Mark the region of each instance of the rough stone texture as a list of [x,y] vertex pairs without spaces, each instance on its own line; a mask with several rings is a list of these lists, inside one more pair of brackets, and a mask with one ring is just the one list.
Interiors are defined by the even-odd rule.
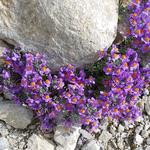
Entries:
[[41,136],[39,136],[34,134],[29,138],[28,142],[28,146],[26,150],[54,150],[55,148],[54,144],[52,142],[45,139]]
[[10,150],[9,144],[6,138],[2,137],[0,139],[0,150]]
[[93,140],[89,142],[83,146],[81,150],[103,150],[100,144],[98,143],[94,140]]
[[22,106],[17,106],[17,105],[10,102],[1,102],[0,105],[0,119],[4,121],[10,125],[16,128],[18,128],[23,129],[27,127],[27,125],[31,123],[33,116],[32,112],[28,109]]
[[136,135],[134,140],[135,144],[141,145],[143,142],[143,137],[142,139],[141,135],[137,134]]
[[148,115],[150,116],[150,96],[145,96],[142,98],[146,101],[145,104],[145,109]]
[[32,49],[43,52],[48,56],[51,68],[56,68],[65,64],[71,63],[79,65],[88,64],[96,60],[95,54],[98,49],[110,46],[115,38],[116,34],[118,18],[118,0],[53,0],[4,0],[0,0],[0,38],[10,44],[16,45],[20,45],[25,49]]
[[105,131],[102,131],[101,136],[100,134],[99,140],[104,143],[106,143],[112,138],[112,134],[111,134],[107,131],[103,130]]
[[94,139],[94,138],[88,131],[81,129],[79,131],[81,135],[85,138],[89,140]]
[[79,137],[80,133],[79,134],[80,127],[78,127],[74,126],[68,130],[65,130],[62,126],[58,126],[55,132],[54,137],[55,142],[58,144],[57,150],[59,149],[60,150],[74,150],[76,146],[77,141]]
[[[117,123],[116,121],[104,123],[105,125],[106,123],[106,128],[100,129],[101,130],[97,133],[89,133],[84,130],[77,127],[73,128],[75,129],[66,130],[62,127],[58,127],[55,132],[49,133],[44,133],[46,134],[41,133],[38,122],[30,125],[29,127],[24,130],[14,128],[2,121],[0,121],[0,148],[5,146],[9,146],[7,147],[11,148],[6,150],[42,150],[46,150],[46,148],[50,148],[48,150],[84,150],[133,150],[149,150],[150,146],[150,118],[144,110],[141,122],[129,123],[131,122]],[[53,143],[50,141],[54,141],[54,139],[57,145],[57,146]],[[5,150],[7,149],[3,149],[1,150]],[[44,137],[41,136],[43,135]],[[99,139],[98,141],[96,140]]]

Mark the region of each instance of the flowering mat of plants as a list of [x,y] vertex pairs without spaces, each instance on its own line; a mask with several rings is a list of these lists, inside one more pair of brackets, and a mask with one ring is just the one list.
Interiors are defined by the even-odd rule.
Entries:
[[41,128],[46,131],[50,130],[58,124],[62,124],[67,127],[69,127],[75,124],[80,124],[84,127],[88,128],[90,131],[94,131],[100,125],[99,120],[106,117],[111,120],[114,119],[119,121],[126,120],[135,121],[141,114],[141,108],[138,104],[138,97],[143,93],[143,89],[149,87],[150,69],[145,67],[141,56],[150,53],[150,0],[141,2],[140,0],[134,0],[129,6],[130,15],[129,19],[130,23],[130,28],[127,34],[126,41],[117,46],[113,45],[108,49],[102,49],[98,51],[99,58],[97,62],[89,68],[78,69],[73,65],[70,64],[66,66],[61,67],[57,73],[53,74],[48,66],[48,64],[44,55],[39,53],[25,52],[20,48],[11,49],[5,49],[2,56],[3,66],[1,69],[1,78],[2,78],[0,86],[1,90],[9,90],[13,97],[13,101],[18,104],[24,104],[34,111],[35,115],[39,120],[41,124]]
[[119,122],[126,121],[133,122],[138,120],[142,113],[143,107],[140,103],[140,96],[143,95],[144,89],[149,89],[150,77],[150,68],[146,66],[150,60],[150,56],[148,62],[143,58],[150,54],[150,0],[133,0],[128,7],[129,15],[129,21],[130,27],[123,42],[117,45],[113,45],[108,49],[105,48],[98,51],[99,58],[96,63],[84,68],[76,68],[76,66],[72,64],[61,67],[58,72],[52,73],[44,55],[39,53],[33,53],[32,51],[26,52],[21,48],[9,49],[5,49],[1,58],[3,65],[0,69],[0,82],[0,91],[9,91],[12,96],[12,100],[18,105],[24,105],[33,110],[35,117],[40,123],[41,128],[43,132],[50,132],[58,125],[62,125],[68,128],[74,125],[78,124],[82,126],[82,128],[86,129],[91,132],[95,132],[100,125],[100,120],[106,118],[110,121],[115,120]]

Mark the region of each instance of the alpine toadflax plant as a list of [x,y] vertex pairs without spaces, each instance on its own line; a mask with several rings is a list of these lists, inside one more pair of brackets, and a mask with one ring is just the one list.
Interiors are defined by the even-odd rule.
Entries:
[[[103,82],[105,89],[99,92],[99,96],[95,96],[94,91],[92,87],[95,83],[95,79],[91,76],[86,74],[84,70],[78,70],[72,65],[61,67],[57,74],[51,74],[50,68],[48,68],[46,60],[44,56],[38,53],[37,54],[33,54],[29,52],[24,53],[20,50],[10,50],[6,49],[6,50],[3,54],[4,65],[2,71],[3,82],[1,86],[4,91],[7,90],[12,93],[13,98],[15,101],[17,103],[26,105],[34,111],[38,119],[40,120],[42,129],[48,131],[58,124],[62,124],[68,127],[76,123],[78,123],[92,130],[96,129],[99,125],[99,120],[105,117],[107,117],[118,120],[135,120],[140,114],[140,109],[137,105],[138,101],[138,96],[140,96],[142,92],[143,87],[148,83],[147,76],[147,71],[145,71],[145,77],[142,70],[141,70],[137,53],[132,49],[128,49],[125,54],[120,53],[119,49],[115,46],[113,46],[110,54],[107,54],[106,50],[101,50],[99,54],[100,55],[100,59],[105,58],[107,59],[106,64],[103,69],[105,75]],[[97,88],[99,86],[96,82]]]
[[[5,50],[2,57],[3,65],[0,69],[0,91],[6,92],[10,92],[15,103],[20,104],[24,104],[34,111],[36,117],[40,120],[41,128],[45,131],[50,131],[55,125],[62,124],[67,127],[77,123],[93,131],[100,125],[100,120],[106,117],[111,120],[113,119],[118,121],[126,120],[135,121],[142,113],[139,98],[142,93],[144,88],[149,86],[150,80],[150,68],[144,68],[141,63],[141,59],[139,57],[137,52],[141,51],[144,53],[149,52],[150,48],[150,1],[133,0],[129,7],[131,12],[130,19],[130,32],[129,37],[131,40],[131,45],[117,47],[113,45],[110,50],[102,49],[98,52],[99,58],[96,64],[96,74],[89,69],[78,69],[73,65],[70,64],[66,66],[61,67],[57,73],[53,74],[48,66],[45,56],[38,53],[24,52],[20,47],[12,50],[8,49]],[[124,48],[128,46],[130,48]]]
[[101,110],[102,110],[102,116],[105,116],[113,118],[111,119],[127,120],[131,120],[133,121],[137,119],[141,113],[140,107],[137,105],[139,101],[138,98],[142,93],[144,87],[149,84],[149,79],[147,78],[148,76],[144,73],[148,73],[148,70],[144,69],[140,66],[140,60],[139,60],[137,52],[130,48],[127,49],[125,53],[122,53],[114,44],[109,54],[107,56],[107,60],[106,64],[103,69],[104,73],[105,71],[105,76],[103,82],[105,89],[104,91],[100,91],[99,101]]
[[132,38],[133,36],[133,41],[132,45],[136,48],[143,52],[143,53],[147,53],[150,52],[150,0],[132,0],[131,5],[130,3],[129,9],[131,12],[129,20],[130,24],[130,30],[129,34]]

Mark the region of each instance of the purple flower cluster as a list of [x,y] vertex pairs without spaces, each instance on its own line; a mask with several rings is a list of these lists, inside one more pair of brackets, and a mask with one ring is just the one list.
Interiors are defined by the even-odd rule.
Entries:
[[58,124],[62,124],[67,127],[77,123],[89,128],[92,131],[98,127],[100,119],[107,117],[110,119],[123,120],[136,120],[141,113],[141,109],[138,105],[138,98],[142,93],[144,88],[149,86],[150,80],[150,68],[142,68],[139,57],[135,50],[140,49],[143,53],[150,52],[150,1],[133,0],[130,6],[131,13],[130,18],[130,36],[134,39],[128,49],[118,49],[114,44],[110,51],[106,49],[102,49],[98,52],[99,58],[98,72],[100,72],[100,77],[96,74],[94,79],[94,74],[89,71],[81,69],[80,70],[71,64],[60,68],[57,73],[53,74],[47,64],[45,56],[38,53],[34,54],[30,52],[24,52],[19,48],[12,50],[6,49],[4,52],[2,57],[4,66],[0,70],[0,79],[2,78],[0,85],[0,91],[9,91],[12,95],[14,101],[18,104],[22,104],[26,105],[33,110],[39,120],[40,120],[42,129],[48,131]]
[[[45,57],[39,53],[35,54],[28,52],[23,52],[20,50],[6,50],[3,54],[4,65],[2,70],[3,82],[0,86],[5,90],[9,90],[11,93],[16,103],[24,104],[34,111],[38,119],[40,120],[42,129],[48,131],[58,124],[62,124],[68,127],[76,123],[78,123],[92,130],[96,129],[99,125],[99,120],[105,117],[121,120],[125,119],[134,120],[140,115],[140,109],[136,106],[138,97],[141,93],[144,86],[149,84],[149,80],[145,80],[149,77],[147,70],[141,70],[137,53],[132,49],[128,49],[125,54],[122,54],[114,44],[109,54],[107,54],[107,50],[100,50],[99,54],[100,60],[105,57],[107,60],[106,64],[103,69],[105,74],[103,82],[105,89],[99,92],[99,96],[95,96],[94,91],[92,88],[95,83],[95,79],[91,76],[86,74],[84,70],[78,70],[72,65],[61,67],[57,74],[52,74],[47,64]],[[97,88],[100,86],[96,83]]]
[[[14,100],[18,103],[25,104],[31,108],[36,114],[36,115],[40,120],[42,129],[49,130],[54,126],[58,124],[64,124],[65,126],[69,126],[76,123],[79,123],[86,126],[88,125],[90,128],[94,128],[98,126],[98,120],[101,116],[101,112],[98,107],[98,101],[93,97],[91,97],[85,89],[93,85],[95,82],[94,78],[91,76],[86,77],[85,71],[81,70],[77,70],[73,65],[69,65],[61,68],[57,74],[53,75],[48,67],[44,56],[38,53],[34,55],[35,54],[29,53],[23,53],[20,51],[16,51],[6,50],[3,55],[4,63],[4,67],[2,72],[4,81],[3,84],[3,89],[8,90],[12,93]],[[17,80],[12,78],[14,76],[18,76]]]
[[129,9],[131,12],[129,20],[130,24],[130,28],[129,35],[134,38],[133,41],[133,46],[138,49],[144,53],[150,52],[150,0],[145,0],[147,1],[141,0],[132,0],[131,5],[130,3]]
[[126,52],[125,53],[121,53],[118,48],[114,45],[113,45],[109,55],[107,55],[107,59],[106,66],[102,69],[105,73],[105,78],[107,78],[103,80],[103,85],[104,83],[105,90],[100,92],[99,100],[101,111],[102,109],[102,116],[106,116],[117,120],[135,120],[141,113],[140,109],[137,105],[138,101],[138,98],[142,93],[144,87],[149,84],[149,82],[147,78],[149,76],[144,75],[144,71],[148,74],[148,70],[144,70],[141,69],[137,52],[132,49],[128,48]]

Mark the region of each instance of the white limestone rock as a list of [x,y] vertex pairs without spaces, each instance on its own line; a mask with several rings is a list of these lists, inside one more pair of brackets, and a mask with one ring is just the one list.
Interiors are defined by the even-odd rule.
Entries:
[[89,142],[83,146],[81,150],[103,150],[103,148],[99,143],[94,140],[93,140]]
[[5,137],[1,137],[0,140],[0,150],[10,150],[10,147],[8,141]]
[[33,117],[33,115],[32,111],[26,108],[27,107],[20,106],[10,102],[0,102],[0,120],[2,120],[6,122],[8,124],[14,127],[14,128],[18,128],[23,129],[27,127],[31,122]]
[[39,135],[33,134],[29,139],[27,145],[27,150],[55,150],[55,146],[52,141],[47,140],[41,136]]
[[96,52],[101,48],[109,47],[115,39],[117,27],[118,17],[118,0],[0,0],[0,39],[4,40],[8,43],[15,45],[19,45],[26,50],[33,49],[37,52],[44,52],[48,57],[50,66],[52,69],[56,69],[61,66],[70,63],[75,64],[79,66],[86,64],[93,63],[96,59]]
[[143,98],[145,102],[145,109],[148,115],[150,116],[150,96],[144,96]]
[[74,150],[76,146],[78,139],[80,135],[79,131],[80,129],[80,127],[73,126],[73,127],[68,130],[67,130],[62,126],[58,126],[56,129],[54,136],[54,139],[55,141],[58,145],[59,146],[55,149],[59,150],[57,149],[61,150],[59,149],[64,150]]

